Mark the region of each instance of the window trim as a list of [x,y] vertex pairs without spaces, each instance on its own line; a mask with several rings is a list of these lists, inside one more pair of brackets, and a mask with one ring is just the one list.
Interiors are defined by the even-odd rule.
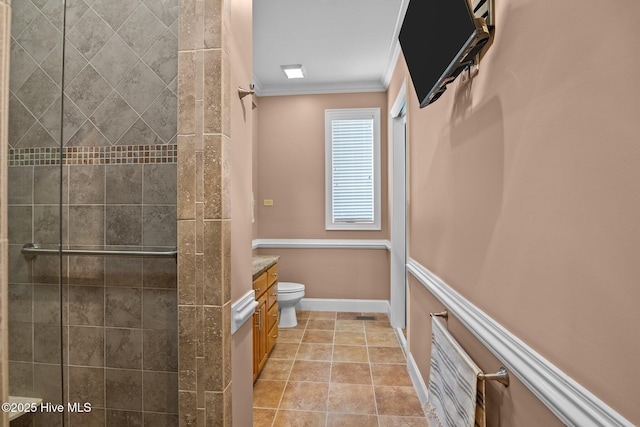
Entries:
[[[325,230],[381,230],[381,167],[380,108],[355,108],[351,109],[325,109]],[[333,206],[332,202],[333,198],[332,153],[332,121],[343,119],[364,119],[366,118],[373,118],[374,124],[373,134],[374,176],[374,192],[373,196],[374,200],[374,219],[373,223],[333,223]]]

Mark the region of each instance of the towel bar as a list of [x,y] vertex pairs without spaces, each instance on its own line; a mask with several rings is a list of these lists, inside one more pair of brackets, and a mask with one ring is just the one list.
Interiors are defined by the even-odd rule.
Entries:
[[448,311],[445,309],[444,311],[436,313],[430,313],[430,316],[433,317],[442,317],[447,320],[448,320]]
[[[484,380],[494,380],[499,382],[507,387],[509,386],[510,382],[508,372],[505,367],[501,367],[496,373],[492,374],[479,373],[477,378]],[[435,317],[441,317],[448,320],[448,311],[446,308],[444,311],[436,313],[430,313],[430,317],[434,318]]]
[[499,382],[508,387],[510,383],[508,372],[505,367],[501,367],[495,374],[486,374],[482,373],[478,374],[478,378],[484,380],[494,380]]
[[122,250],[106,250],[100,249],[96,250],[82,249],[52,249],[42,248],[36,243],[26,243],[20,251],[29,259],[30,259],[39,255],[58,255],[89,256],[107,256],[149,258],[177,258],[177,250],[161,251]]

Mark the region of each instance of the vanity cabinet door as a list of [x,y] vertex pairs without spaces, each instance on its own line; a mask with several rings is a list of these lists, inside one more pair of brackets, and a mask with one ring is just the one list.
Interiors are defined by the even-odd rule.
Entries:
[[253,353],[254,367],[254,382],[267,359],[267,350],[268,316],[267,299],[265,293],[258,301],[258,305],[254,314],[254,320],[253,341],[254,349]]
[[276,264],[267,271],[270,284],[267,293],[268,321],[267,348],[267,354],[269,354],[275,345],[278,334],[278,322],[279,318],[278,305],[278,286]]
[[253,283],[253,287],[256,293],[256,297],[258,305],[254,313],[253,322],[253,379],[256,380],[262,368],[266,362],[268,356],[275,344],[278,336],[278,323],[279,317],[277,297],[277,264],[275,264],[257,278]]
[[260,359],[260,325],[260,311],[258,306],[255,311],[253,317],[253,380],[255,381],[257,377],[258,371],[258,363]]

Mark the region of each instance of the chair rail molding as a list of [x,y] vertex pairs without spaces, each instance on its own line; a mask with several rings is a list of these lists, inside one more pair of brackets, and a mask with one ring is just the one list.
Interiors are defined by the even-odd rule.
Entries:
[[251,290],[242,297],[232,304],[231,311],[231,334],[235,333],[245,322],[253,316],[255,308],[259,305],[255,298],[255,291]]
[[359,239],[256,239],[252,241],[252,249],[267,248],[290,249],[381,249],[390,250],[391,245],[389,240]]
[[419,263],[410,258],[407,264],[407,270],[423,285],[485,346],[499,359],[510,372],[515,376],[563,422],[570,426],[633,427],[633,424],[506,329]]

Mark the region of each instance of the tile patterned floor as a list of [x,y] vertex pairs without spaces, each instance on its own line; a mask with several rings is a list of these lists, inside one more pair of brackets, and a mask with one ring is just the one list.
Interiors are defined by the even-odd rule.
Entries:
[[429,427],[406,369],[405,357],[386,315],[375,313],[376,320],[354,320],[358,313],[314,312],[298,312],[298,327],[280,330],[278,341],[254,386],[254,427]]

